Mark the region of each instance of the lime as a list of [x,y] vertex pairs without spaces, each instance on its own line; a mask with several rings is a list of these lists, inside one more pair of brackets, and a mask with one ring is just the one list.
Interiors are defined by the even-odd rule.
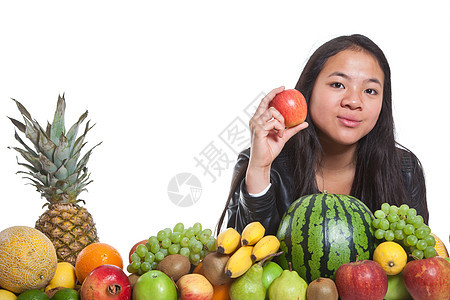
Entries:
[[76,290],[69,288],[65,288],[56,292],[51,299],[54,300],[79,300],[80,298],[79,294]]
[[43,291],[36,289],[31,289],[33,290],[28,290],[20,294],[17,298],[17,300],[49,300],[49,298]]

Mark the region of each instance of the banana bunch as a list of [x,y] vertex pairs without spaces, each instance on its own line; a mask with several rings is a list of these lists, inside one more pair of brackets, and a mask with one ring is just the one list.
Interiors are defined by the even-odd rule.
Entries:
[[242,232],[242,235],[232,228],[227,229],[218,235],[217,240],[217,252],[231,255],[225,267],[225,272],[228,277],[235,278],[242,275],[251,267],[253,263],[262,259],[274,253],[279,249],[280,243],[277,237],[273,235],[264,236],[265,232],[264,226],[259,221],[248,223]]

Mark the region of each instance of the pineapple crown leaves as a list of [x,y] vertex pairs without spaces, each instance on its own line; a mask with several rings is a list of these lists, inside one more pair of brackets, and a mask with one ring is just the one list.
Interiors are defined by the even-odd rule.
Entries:
[[78,195],[85,190],[87,185],[93,181],[88,179],[90,175],[86,166],[93,149],[102,143],[101,142],[93,147],[80,159],[81,151],[87,142],[84,142],[87,132],[95,125],[90,126],[88,120],[85,127],[84,133],[77,138],[78,129],[87,116],[88,112],[83,113],[75,124],[66,132],[64,118],[66,105],[63,93],[63,97],[59,96],[52,124],[48,123],[45,131],[20,102],[13,98],[24,120],[23,123],[13,118],[9,118],[18,130],[25,134],[26,138],[31,141],[34,146],[35,151],[23,141],[16,130],[15,133],[15,138],[24,148],[10,147],[18,152],[25,159],[27,163],[17,163],[29,170],[17,172],[25,175],[24,178],[29,179],[31,182],[48,202],[47,204],[77,202],[82,201],[77,199]]

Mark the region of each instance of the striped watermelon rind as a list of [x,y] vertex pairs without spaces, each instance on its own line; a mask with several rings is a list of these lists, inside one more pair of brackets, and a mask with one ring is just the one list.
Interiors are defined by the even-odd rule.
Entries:
[[366,205],[356,198],[348,195],[328,194],[314,194],[312,195],[304,196],[293,202],[283,216],[278,229],[277,236],[280,241],[280,249],[284,252],[276,259],[283,269],[289,269],[289,261],[292,265],[292,269],[308,282],[320,277],[326,277],[334,279],[334,275],[338,267],[345,263],[353,261],[372,258],[375,247],[374,243],[373,230],[371,224],[374,217]]

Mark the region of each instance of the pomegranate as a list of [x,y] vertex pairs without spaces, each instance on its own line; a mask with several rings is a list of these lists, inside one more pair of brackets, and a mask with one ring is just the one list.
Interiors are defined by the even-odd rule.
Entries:
[[114,265],[109,265],[102,265],[94,269],[86,278],[83,283],[80,291],[81,299],[108,299],[127,300],[131,299],[131,285],[128,276],[124,273],[122,269]]

